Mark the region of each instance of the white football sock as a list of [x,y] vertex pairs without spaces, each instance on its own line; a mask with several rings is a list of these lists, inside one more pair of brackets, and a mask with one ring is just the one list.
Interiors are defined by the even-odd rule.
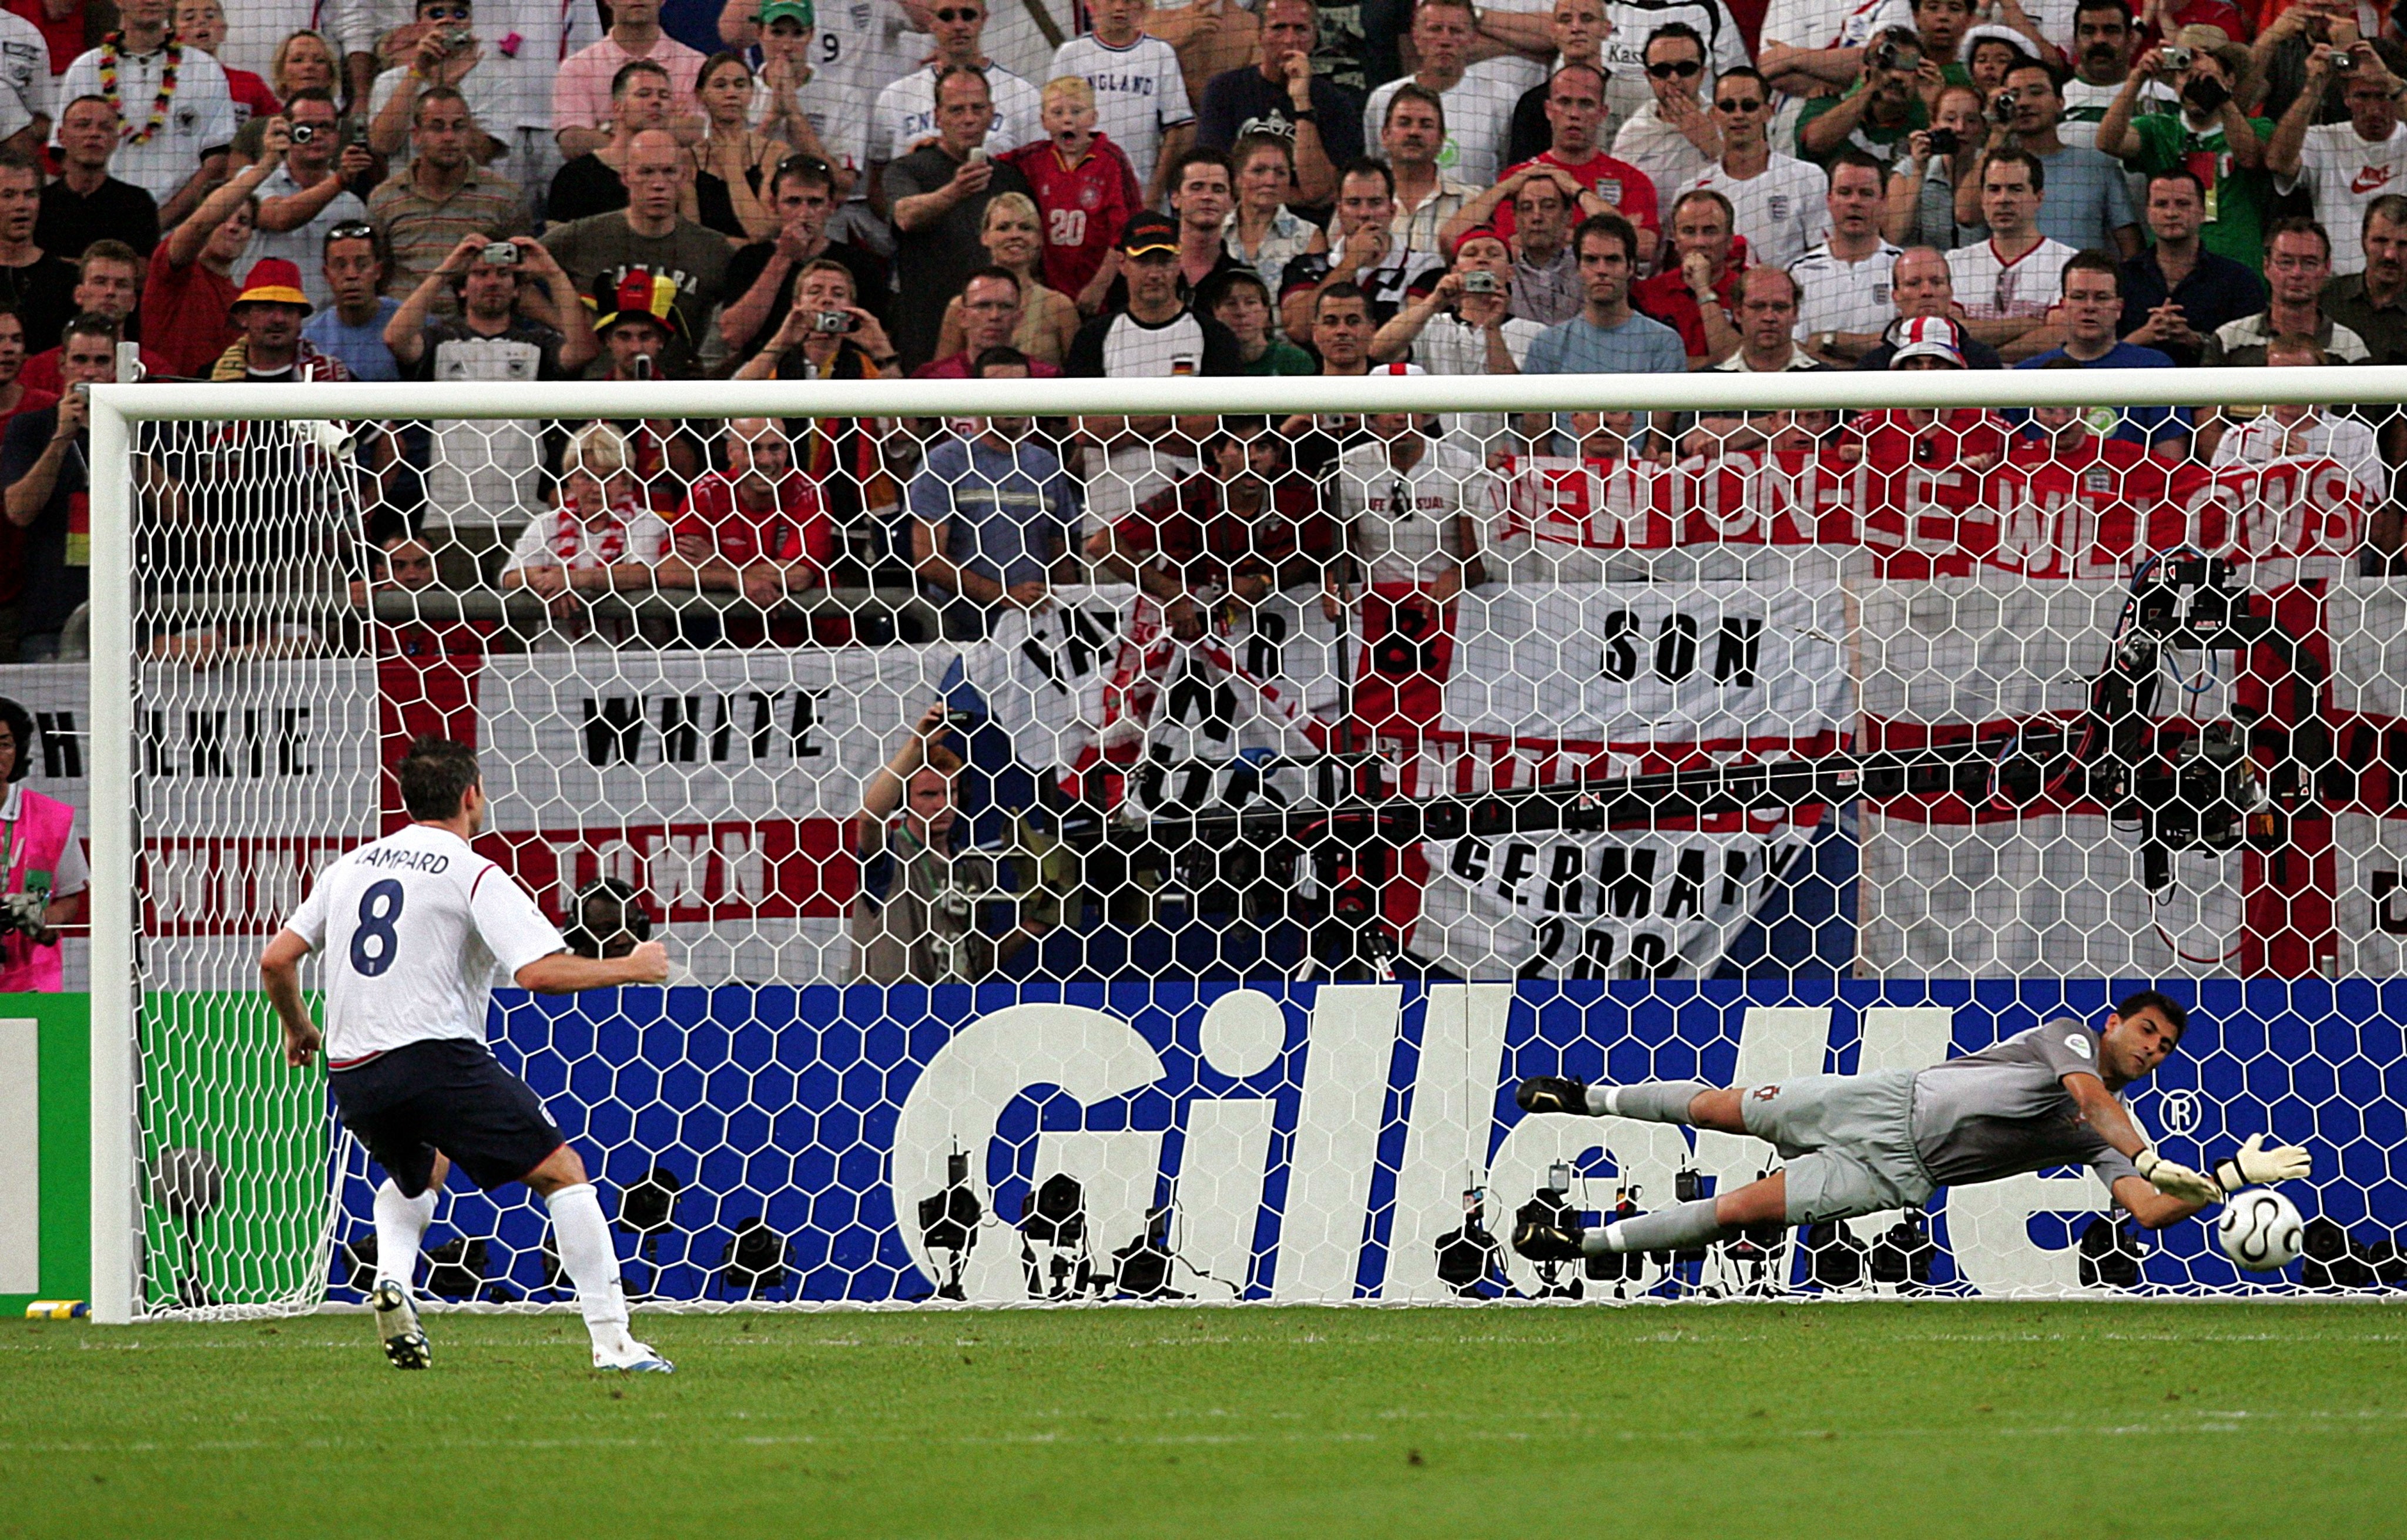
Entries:
[[547,1199],[562,1265],[576,1285],[580,1309],[596,1348],[615,1348],[626,1335],[629,1315],[621,1288],[615,1251],[594,1187],[589,1182],[559,1189]]
[[377,1189],[372,1208],[377,1243],[376,1281],[397,1280],[408,1290],[420,1258],[423,1235],[435,1210],[435,1195],[432,1188],[414,1199],[404,1196],[392,1179],[388,1178]]

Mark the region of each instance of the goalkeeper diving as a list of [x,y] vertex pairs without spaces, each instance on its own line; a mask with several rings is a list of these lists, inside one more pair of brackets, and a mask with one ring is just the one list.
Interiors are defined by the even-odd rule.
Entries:
[[1816,1076],[1754,1087],[1716,1088],[1692,1079],[1596,1086],[1559,1076],[1525,1078],[1516,1095],[1524,1111],[1618,1117],[1756,1136],[1776,1147],[1786,1168],[1730,1191],[1588,1229],[1573,1222],[1524,1221],[1512,1235],[1516,1251],[1535,1262],[1564,1262],[1585,1255],[1692,1249],[1759,1224],[1807,1225],[1928,1203],[1936,1190],[2071,1164],[2090,1166],[2124,1210],[2152,1231],[2190,1217],[2243,1187],[2305,1177],[2312,1172],[2309,1151],[2252,1137],[2209,1175],[2171,1161],[2151,1148],[2117,1094],[2151,1073],[2176,1048],[2188,1023],[2186,1008],[2158,991],[2140,991],[2121,1000],[2098,1030],[2068,1018],[2049,1021],[1987,1048],[1926,1069]]

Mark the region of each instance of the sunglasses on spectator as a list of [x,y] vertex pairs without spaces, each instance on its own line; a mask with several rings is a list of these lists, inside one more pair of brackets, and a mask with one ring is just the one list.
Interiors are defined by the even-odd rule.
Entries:
[[366,221],[346,221],[335,224],[327,230],[325,237],[327,241],[356,238],[374,240],[377,235],[372,224]]
[[1694,77],[1702,72],[1702,64],[1695,61],[1671,61],[1645,64],[1645,71],[1650,77],[1660,79]]
[[471,20],[472,14],[470,7],[463,6],[433,6],[420,8],[421,19],[435,21],[463,21]]
[[1718,110],[1736,113],[1750,113],[1758,110],[1764,105],[1759,99],[1747,98],[1744,99],[1729,99],[1717,101],[1715,105]]
[[780,159],[776,168],[776,175],[781,177],[792,172],[806,171],[820,173],[830,173],[832,169],[828,163],[818,157],[804,153],[794,153]]
[[982,19],[986,12],[975,7],[947,8],[933,11],[934,20],[947,23],[975,21]]

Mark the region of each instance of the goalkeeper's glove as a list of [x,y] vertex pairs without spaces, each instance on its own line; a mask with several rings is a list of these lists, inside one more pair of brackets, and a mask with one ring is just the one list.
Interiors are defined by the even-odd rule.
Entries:
[[2310,1176],[2312,1170],[2312,1154],[2303,1148],[2286,1145],[2265,1147],[2266,1135],[2259,1134],[2251,1135],[2233,1157],[2219,1162],[2215,1169],[2215,1181],[2228,1192],[2251,1185],[2265,1185]]
[[2205,1205],[2221,1201],[2225,1195],[2224,1190],[2211,1177],[2160,1156],[2152,1148],[2142,1150],[2135,1162],[2139,1174],[2159,1191],[2179,1201]]

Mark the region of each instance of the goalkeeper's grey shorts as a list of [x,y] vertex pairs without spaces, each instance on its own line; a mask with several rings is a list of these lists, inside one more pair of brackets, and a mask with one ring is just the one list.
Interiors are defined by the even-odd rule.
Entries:
[[1747,1132],[1773,1144],[1786,1160],[1787,1221],[1794,1226],[1853,1217],[1927,1202],[1936,1189],[1916,1148],[1912,1129],[1915,1071],[1896,1069],[1859,1076],[1816,1076],[1744,1090],[1741,1103],[1742,1119]]

